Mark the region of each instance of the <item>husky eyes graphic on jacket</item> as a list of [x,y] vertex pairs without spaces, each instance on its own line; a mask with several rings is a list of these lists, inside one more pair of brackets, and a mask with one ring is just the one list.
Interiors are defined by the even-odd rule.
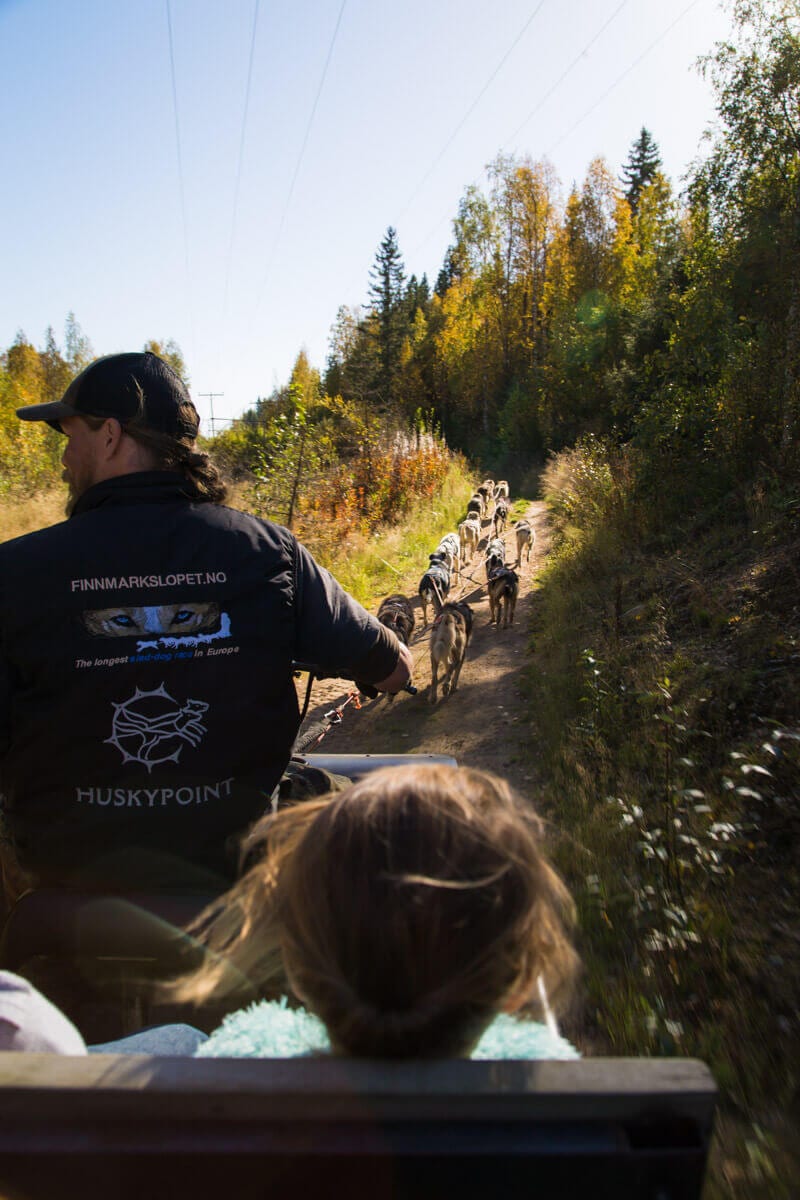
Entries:
[[95,637],[141,637],[146,634],[176,636],[215,629],[219,623],[219,606],[212,602],[187,602],[155,606],[129,607],[125,606],[86,611],[83,615],[83,622],[88,632]]

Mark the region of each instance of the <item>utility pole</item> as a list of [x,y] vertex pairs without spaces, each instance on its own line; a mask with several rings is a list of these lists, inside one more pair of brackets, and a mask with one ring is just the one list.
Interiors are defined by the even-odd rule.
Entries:
[[201,398],[208,398],[210,402],[210,418],[211,436],[214,437],[214,422],[213,399],[219,397],[223,397],[224,393],[212,393],[200,393],[197,395]]

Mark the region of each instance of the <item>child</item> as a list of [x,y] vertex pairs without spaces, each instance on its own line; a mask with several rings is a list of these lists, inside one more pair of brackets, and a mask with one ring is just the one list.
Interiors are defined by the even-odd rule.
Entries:
[[[501,779],[484,772],[435,764],[378,770],[341,793],[292,807],[259,822],[244,847],[252,867],[208,913],[201,936],[211,951],[204,966],[172,990],[174,998],[203,1005],[241,997],[242,980],[260,995],[286,984],[309,1011],[266,1000],[229,1016],[197,1053],[203,1056],[279,1056],[332,1050],[343,1055],[385,1057],[577,1057],[577,1052],[558,1035],[549,1007],[567,999],[579,963],[567,933],[574,916],[568,891],[541,854],[542,824]],[[505,1015],[524,1010],[545,1016],[546,1025]]]
[[25,979],[7,971],[0,971],[0,1051],[10,1051],[34,1053],[52,1053],[76,1056],[86,1056],[87,1048],[79,1032],[63,1013]]

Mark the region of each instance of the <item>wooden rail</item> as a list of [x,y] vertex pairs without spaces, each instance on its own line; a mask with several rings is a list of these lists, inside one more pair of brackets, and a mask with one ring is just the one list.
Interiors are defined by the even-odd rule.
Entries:
[[0,1054],[0,1195],[31,1200],[77,1197],[86,1200],[229,1197],[347,1197],[481,1200],[513,1198],[695,1200],[700,1196],[716,1098],[715,1085],[705,1064],[685,1059],[591,1059],[575,1062],[379,1062],[326,1058],[279,1060],[192,1060],[97,1054],[86,1058]]

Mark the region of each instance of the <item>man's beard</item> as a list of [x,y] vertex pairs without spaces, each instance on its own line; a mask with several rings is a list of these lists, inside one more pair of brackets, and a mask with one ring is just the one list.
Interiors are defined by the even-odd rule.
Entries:
[[78,501],[80,497],[90,484],[90,480],[75,479],[65,468],[62,473],[62,481],[66,482],[68,486],[68,494],[64,508],[65,514],[68,518],[72,516]]

